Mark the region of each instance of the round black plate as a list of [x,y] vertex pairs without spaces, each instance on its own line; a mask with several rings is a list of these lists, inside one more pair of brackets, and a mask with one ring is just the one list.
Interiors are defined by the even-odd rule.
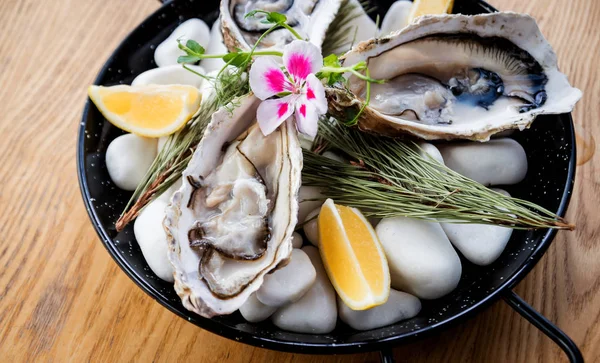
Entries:
[[[186,310],[182,305],[172,286],[156,277],[148,267],[135,240],[131,225],[118,234],[113,226],[131,194],[115,187],[107,173],[104,157],[108,143],[123,132],[105,121],[94,105],[88,100],[83,114],[78,141],[78,172],[83,199],[92,222],[106,248],[123,271],[147,293],[172,312],[209,331],[242,342],[272,349],[308,353],[342,353],[381,349],[384,345],[401,343],[443,329],[472,315],[499,298],[526,275],[547,249],[556,232],[547,230],[529,231],[515,231],[504,253],[493,265],[484,268],[475,266],[463,259],[463,276],[457,289],[446,297],[433,301],[424,301],[422,312],[416,318],[389,326],[365,332],[357,332],[340,322],[332,333],[325,335],[298,334],[280,330],[269,322],[249,324],[237,313],[212,319],[205,319]],[[569,114],[539,117],[530,130],[515,133],[514,138],[523,145],[527,153],[529,169],[526,179],[518,185],[505,188],[514,196],[535,202],[564,216],[572,188],[575,168],[575,150],[573,125]],[[96,79],[95,84],[109,85],[130,83],[136,75],[155,66],[153,59],[154,48],[179,24],[189,18],[198,17],[210,24],[217,18],[218,0],[184,0],[168,2],[133,31],[109,58]],[[472,14],[494,11],[484,2],[456,0],[455,12]],[[383,16],[392,1],[379,1],[377,11]]]

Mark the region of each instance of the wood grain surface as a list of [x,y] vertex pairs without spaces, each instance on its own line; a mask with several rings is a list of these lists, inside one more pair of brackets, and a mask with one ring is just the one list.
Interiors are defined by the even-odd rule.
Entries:
[[[156,0],[0,0],[0,167],[0,362],[43,361],[79,361],[312,362],[352,362],[377,361],[377,355],[315,356],[280,353],[240,344],[202,330],[169,312],[140,290],[115,264],[98,239],[84,209],[77,182],[75,156],[77,130],[86,95],[86,86],[91,84],[101,66],[123,37],[160,5]],[[596,156],[578,169],[576,186],[569,211],[569,219],[577,223],[577,230],[571,233],[561,232],[542,260],[516,289],[520,295],[572,337],[588,361],[600,361],[600,212],[600,159]],[[600,0],[493,0],[492,4],[501,9],[530,13],[536,17],[544,33],[557,51],[561,68],[573,84],[585,92],[574,113],[575,122],[600,141]],[[425,362],[450,361],[473,362],[540,362],[565,361],[563,354],[552,342],[500,301],[475,318],[438,336],[394,349],[398,361]]]

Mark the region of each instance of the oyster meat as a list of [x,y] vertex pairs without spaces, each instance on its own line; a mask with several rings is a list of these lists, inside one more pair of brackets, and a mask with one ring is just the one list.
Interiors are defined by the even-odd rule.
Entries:
[[[258,40],[272,25],[263,23],[265,14],[257,14],[253,17],[245,18],[246,14],[253,10],[260,10],[284,14],[287,18],[287,24],[305,38],[320,47],[324,39],[327,28],[339,10],[342,0],[222,0],[220,10],[221,21],[224,41],[230,52],[238,49],[247,50],[251,49]],[[280,50],[296,38],[287,30],[282,28],[271,32],[263,38],[257,49],[267,48]]]
[[[425,16],[402,30],[380,39],[373,39],[360,43],[344,56],[344,63],[349,65],[366,60],[372,78],[385,80],[385,84],[371,84],[369,104],[359,118],[359,127],[365,130],[392,136],[410,134],[425,139],[467,139],[485,141],[493,134],[508,129],[528,127],[537,115],[570,112],[581,96],[581,92],[570,85],[565,75],[558,70],[556,55],[541,33],[534,19],[527,15],[506,12],[472,16],[460,15],[439,15]],[[331,88],[327,91],[331,113],[339,117],[347,117],[349,108],[358,111],[364,103],[367,91],[366,82],[351,74],[347,89]]]
[[285,122],[274,132],[267,136],[262,134],[255,120],[259,100],[252,95],[243,97],[233,111],[222,109],[214,114],[202,140],[183,174],[183,187],[172,197],[172,203],[167,209],[164,223],[169,243],[169,257],[174,268],[175,288],[186,308],[206,317],[234,312],[245,302],[249,295],[261,286],[264,275],[278,266],[286,263],[292,249],[292,233],[297,221],[298,206],[297,195],[301,180],[302,154],[295,127],[291,122]]

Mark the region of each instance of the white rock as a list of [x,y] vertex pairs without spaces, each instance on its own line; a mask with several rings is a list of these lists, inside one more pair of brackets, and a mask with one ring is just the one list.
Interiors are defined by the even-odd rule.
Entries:
[[[217,19],[213,24],[210,33],[210,40],[205,54],[213,55],[218,54],[225,54],[229,52],[224,44],[220,24],[220,19]],[[208,58],[202,60],[200,64],[208,72],[219,70],[226,64],[221,58]]]
[[[451,242],[464,256],[468,260],[477,265],[483,266],[488,265],[495,261],[501,254],[505,248],[512,234],[513,229],[498,226],[479,224],[458,224],[442,223],[441,226]],[[493,189],[505,195],[510,196],[506,191],[499,189]]]
[[298,221],[304,221],[309,213],[322,205],[325,199],[321,188],[312,186],[300,186],[298,194],[299,209],[298,216]]
[[327,151],[322,154],[322,155],[332,160],[338,161],[344,163],[346,163],[346,160],[342,157],[337,154],[330,151]]
[[456,287],[460,279],[462,270],[460,260],[438,222],[430,222],[402,217],[385,218],[376,226],[376,233],[384,249],[389,265],[392,288],[399,290],[403,290],[423,299],[436,299],[449,293]]
[[309,257],[316,271],[316,279],[310,290],[298,301],[287,306],[282,307],[273,314],[272,320],[275,325],[280,328],[289,331],[302,333],[325,334],[331,332],[336,326],[337,317],[336,294],[328,278],[320,258],[319,252],[315,247],[307,246],[302,249]]
[[166,203],[170,203],[172,195],[181,187],[182,183],[182,179],[181,177],[175,181],[170,187],[157,198],[158,199],[165,201]]
[[457,143],[442,145],[439,148],[445,162],[446,166],[455,171],[484,185],[506,185],[515,184],[523,180],[527,172],[527,158],[523,147],[517,142],[508,138],[501,138],[482,143],[475,142]]
[[292,246],[294,249],[298,249],[302,247],[303,243],[303,239],[301,235],[299,233],[295,232],[294,232],[292,236]]
[[411,10],[413,2],[405,0],[400,0],[393,3],[384,17],[381,26],[380,35],[384,36],[394,31],[399,30],[403,28],[408,24],[408,20]]
[[370,309],[359,311],[350,309],[338,296],[338,310],[340,319],[354,329],[359,330],[368,330],[381,327],[414,317],[421,311],[421,301],[416,297],[407,293],[398,291],[391,289],[389,298],[385,304]]
[[[429,156],[443,165],[444,165],[444,160],[442,155],[437,147],[430,143],[424,142],[419,142],[418,145],[420,147],[419,154],[424,157],[425,155],[429,155]],[[403,2],[405,1],[400,1]]]
[[354,4],[356,8],[353,13],[360,13],[360,15],[351,20],[345,27],[349,29],[346,33],[345,37],[343,41],[344,46],[339,48],[334,51],[336,54],[345,52],[349,50],[351,45],[356,45],[358,42],[376,37],[378,34],[378,29],[375,23],[366,13],[358,0],[350,0],[350,3]]
[[140,137],[134,134],[125,134],[114,139],[109,145],[106,152],[106,164],[109,175],[114,184],[121,189],[129,191],[134,191],[141,181],[155,159],[157,151],[157,139]]
[[184,44],[190,39],[194,40],[205,48],[208,46],[210,39],[210,30],[206,24],[201,19],[193,18],[184,22],[175,29],[172,34],[159,45],[156,49],[154,55],[155,62],[158,67],[163,67],[178,64],[177,60],[179,56],[185,55],[185,52],[179,49],[177,40],[180,40]]
[[272,273],[266,275],[262,285],[256,294],[259,301],[266,305],[274,307],[279,307],[299,300],[310,288],[314,282],[316,277],[316,272],[308,256],[301,249],[293,249],[288,264]]
[[318,208],[310,212],[306,217],[304,221],[303,230],[306,236],[310,243],[317,247],[319,246],[319,236],[318,217],[321,207],[319,206]]
[[277,309],[277,307],[271,307],[264,304],[259,301],[256,296],[256,293],[252,293],[247,300],[239,309],[240,312],[246,321],[256,323],[264,320],[270,317]]
[[163,227],[163,220],[165,216],[165,210],[167,203],[162,200],[158,199],[153,201],[144,208],[134,222],[134,235],[145,259],[152,271],[161,279],[170,282],[174,282],[173,273],[173,269],[167,255],[168,251],[167,237]]
[[[151,69],[142,73],[135,78],[132,83],[132,86],[138,86],[154,84],[159,85],[169,85],[176,84],[189,85],[198,88],[200,88],[203,82],[203,78],[193,73],[188,70],[184,69],[182,65],[172,65],[168,66]],[[201,74],[205,74],[206,72],[202,67],[193,65],[186,66]]]

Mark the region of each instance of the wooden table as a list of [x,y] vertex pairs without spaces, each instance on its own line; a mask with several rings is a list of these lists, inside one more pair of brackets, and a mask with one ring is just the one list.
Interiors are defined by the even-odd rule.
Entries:
[[[87,86],[91,84],[102,64],[124,36],[160,5],[155,0],[1,0],[0,5],[0,134],[4,135],[0,148],[0,361],[157,361],[348,362],[377,361],[377,354],[329,357],[278,353],[237,343],[202,330],[169,312],[140,290],[114,263],[95,234],[82,203],[76,177],[75,142]],[[588,361],[600,361],[600,228],[600,160],[596,157],[578,169],[576,186],[568,216],[578,227],[574,233],[561,232],[544,257],[516,289],[521,296],[568,333],[580,347]],[[575,122],[600,140],[600,0],[493,0],[493,4],[501,9],[531,13],[536,17],[544,33],[557,51],[561,67],[572,83],[585,92],[574,113]],[[399,361],[547,362],[565,359],[558,347],[503,303],[498,303],[475,318],[440,335],[394,350]]]

